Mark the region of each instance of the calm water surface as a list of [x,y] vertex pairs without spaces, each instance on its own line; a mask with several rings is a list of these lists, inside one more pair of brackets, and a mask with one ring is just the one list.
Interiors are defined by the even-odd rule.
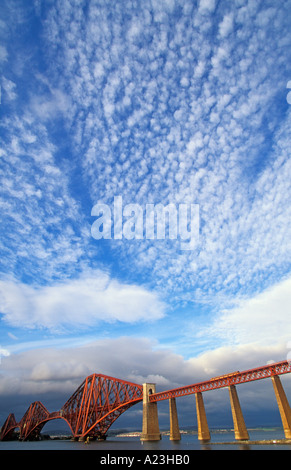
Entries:
[[[153,442],[141,442],[138,436],[119,435],[108,437],[106,441],[92,441],[88,444],[67,440],[47,440],[32,442],[9,441],[5,442],[0,442],[0,450],[30,450],[82,450],[119,451],[133,450],[136,451],[161,451],[165,450],[174,452],[198,450],[291,450],[291,445],[273,444],[256,445],[243,443],[238,443],[234,441],[234,435],[233,431],[227,430],[211,430],[211,442],[207,444],[201,444],[198,440],[196,432],[192,433],[182,434],[181,441],[174,442],[170,441],[168,435],[163,435],[161,441]],[[258,429],[249,429],[250,440],[275,440],[284,439],[284,434],[282,428],[260,428]]]

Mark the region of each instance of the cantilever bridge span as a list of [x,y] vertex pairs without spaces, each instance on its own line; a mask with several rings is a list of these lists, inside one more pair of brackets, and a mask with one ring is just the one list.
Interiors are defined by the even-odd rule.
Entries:
[[143,390],[143,386],[122,380],[100,374],[93,374],[88,376],[63,406],[60,411],[49,413],[43,404],[38,401],[31,404],[19,423],[16,422],[14,414],[10,414],[3,425],[0,436],[0,440],[9,439],[16,428],[19,428],[19,440],[28,440],[38,438],[41,430],[46,422],[55,419],[62,419],[67,422],[71,430],[73,437],[77,439],[83,439],[88,436],[92,438],[101,438],[105,436],[107,431],[114,421],[125,411],[136,403],[142,400]]
[[198,439],[204,441],[211,440],[207,422],[202,393],[224,387],[228,387],[234,424],[235,438],[239,440],[245,440],[249,438],[243,417],[236,389],[237,385],[244,383],[268,378],[272,380],[286,438],[291,438],[291,410],[278,375],[286,374],[291,372],[291,364],[286,361],[279,362],[241,372],[235,372],[190,385],[162,392],[156,393],[155,384],[145,384],[141,385],[100,374],[93,374],[87,377],[59,411],[50,413],[40,401],[31,404],[21,420],[17,422],[13,413],[9,415],[1,429],[0,440],[6,440],[10,439],[15,429],[19,427],[19,440],[37,439],[45,423],[54,419],[64,419],[68,424],[75,439],[82,440],[86,438],[105,438],[107,431],[114,421],[125,411],[138,402],[143,401],[143,424],[141,440],[157,440],[161,438],[158,421],[157,402],[168,399],[170,407],[170,440],[179,440],[180,436],[175,398],[195,394],[197,415],[198,433]]

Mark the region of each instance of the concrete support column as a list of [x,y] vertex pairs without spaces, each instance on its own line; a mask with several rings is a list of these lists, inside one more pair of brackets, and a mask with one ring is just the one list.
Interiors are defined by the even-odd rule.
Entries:
[[205,442],[210,440],[211,439],[207,421],[204,404],[203,397],[201,392],[197,392],[195,395],[196,399],[197,425],[198,423],[198,439]]
[[178,418],[177,411],[176,402],[175,398],[170,398],[169,400],[169,404],[170,424],[170,440],[172,440],[176,441],[181,440],[181,435],[179,429]]
[[143,441],[155,441],[161,439],[161,435],[159,429],[158,417],[157,402],[149,402],[149,395],[156,392],[155,384],[145,383],[147,384],[143,384],[143,419],[142,434],[140,439]]
[[229,391],[233,421],[234,425],[235,439],[238,440],[249,440],[249,436],[244,420],[237,393],[236,387],[233,385],[228,386],[229,390]]
[[272,381],[277,401],[280,413],[284,431],[286,440],[291,438],[291,412],[289,404],[279,376],[272,376]]

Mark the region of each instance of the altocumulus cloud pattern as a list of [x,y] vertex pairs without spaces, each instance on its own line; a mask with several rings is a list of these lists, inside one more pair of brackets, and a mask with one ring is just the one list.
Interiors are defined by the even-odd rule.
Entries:
[[[138,384],[147,378],[162,385],[193,383],[193,372],[201,378],[228,369],[235,370],[286,357],[290,338],[290,154],[290,1],[206,0],[125,0],[108,2],[104,0],[26,1],[2,3],[0,28],[1,100],[1,233],[0,246],[1,258],[0,297],[2,394],[9,396],[12,389],[19,394],[42,388],[45,394],[50,389],[67,391],[69,386],[95,371],[115,376],[121,376]],[[192,250],[181,250],[180,238],[148,239],[144,231],[141,238],[97,239],[92,236],[92,208],[101,203],[112,207],[117,196],[122,197],[123,205],[199,206],[199,237]],[[123,366],[115,356],[113,344],[123,348],[127,363]],[[166,349],[174,364],[180,364],[178,378],[166,360]],[[134,360],[135,344],[141,344],[140,361]],[[106,351],[105,357],[92,357],[90,351]],[[17,387],[12,387],[11,376],[20,376]],[[57,387],[62,372],[68,381]],[[57,347],[59,361],[54,361]]]

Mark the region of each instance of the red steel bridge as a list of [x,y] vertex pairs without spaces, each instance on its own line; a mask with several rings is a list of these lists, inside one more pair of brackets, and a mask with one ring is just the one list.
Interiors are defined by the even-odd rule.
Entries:
[[[152,418],[151,413],[148,413],[149,407],[156,405],[158,401],[168,399],[173,401],[175,398],[193,394],[199,397],[204,392],[224,387],[230,388],[243,383],[275,377],[279,380],[279,375],[291,373],[291,364],[287,361],[279,362],[241,372],[235,372],[190,385],[154,394],[150,384],[140,385],[100,374],[93,374],[87,377],[59,411],[50,413],[40,401],[33,402],[29,407],[21,420],[17,422],[13,413],[9,414],[1,429],[0,440],[9,440],[16,429],[19,429],[19,440],[26,440],[38,439],[43,426],[49,421],[56,419],[62,419],[68,422],[73,438],[83,440],[88,437],[100,439],[105,438],[107,431],[114,421],[125,411],[138,402],[143,401],[144,407],[143,428],[144,440],[151,440],[151,430],[146,430],[150,425],[145,421]],[[281,415],[286,437],[288,437],[288,428],[291,436],[291,411],[285,396],[284,401],[284,420],[280,407],[282,393],[282,387],[279,391],[275,389]],[[197,412],[201,411],[199,403],[198,404]],[[200,437],[203,441],[203,428]],[[146,390],[150,391],[146,398]]]

